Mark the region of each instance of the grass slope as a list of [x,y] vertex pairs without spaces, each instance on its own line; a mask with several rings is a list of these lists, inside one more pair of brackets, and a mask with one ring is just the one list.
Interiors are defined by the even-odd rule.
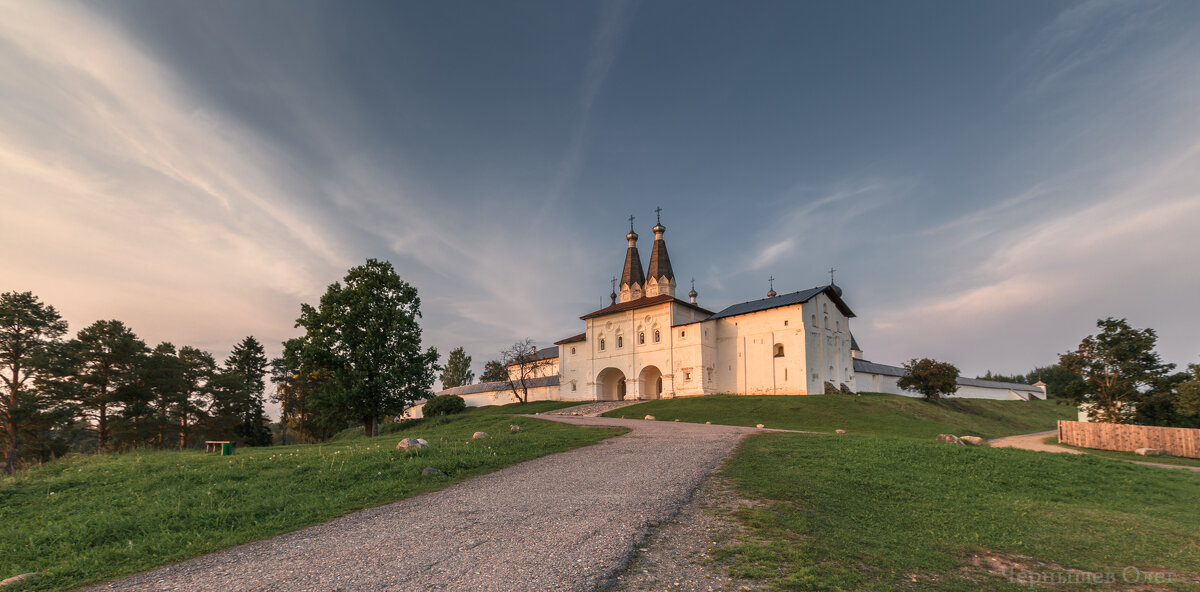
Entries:
[[[577,427],[551,422],[476,413],[412,424],[409,429],[372,439],[360,436],[329,444],[239,449],[231,458],[194,452],[157,451],[70,457],[0,480],[0,579],[26,572],[45,572],[43,576],[27,582],[29,589],[67,589],[141,571],[326,521],[340,515],[423,493],[538,456],[589,444],[621,432]],[[398,439],[411,436],[428,439],[430,448],[406,454],[394,449]],[[447,473],[445,477],[421,476],[421,470],[431,465]],[[470,440],[474,431],[489,432],[491,439]],[[520,423],[522,432],[510,434],[509,423]]]
[[[1200,474],[1119,463],[1083,456],[958,446],[900,438],[845,435],[769,434],[748,438],[722,470],[744,496],[765,501],[764,505],[739,509],[738,516],[747,529],[747,539],[724,544],[720,555],[731,563],[733,575],[757,579],[777,590],[1029,590],[1029,579],[1065,578],[1080,582],[1089,574],[1112,574],[1115,581],[1071,586],[1051,582],[1054,589],[1107,589],[1125,587],[1125,577],[1142,578],[1140,589],[1200,589],[1200,513],[1195,510],[1200,495]],[[995,563],[991,570],[974,566],[972,556],[990,557]],[[1012,583],[999,573],[1008,565],[1025,583]],[[1153,581],[1146,580],[1148,571],[1161,574]]]
[[1000,401],[973,399],[951,399],[936,403],[903,396],[870,393],[859,395],[751,396],[726,395],[656,400],[614,410],[604,414],[610,417],[643,417],[647,413],[667,422],[676,419],[687,422],[750,426],[761,423],[770,428],[831,432],[839,428],[853,433],[932,438],[940,433],[953,433],[957,435],[976,435],[989,438],[1054,429],[1059,419],[1073,419],[1076,410],[1068,405],[1058,405],[1051,401]]

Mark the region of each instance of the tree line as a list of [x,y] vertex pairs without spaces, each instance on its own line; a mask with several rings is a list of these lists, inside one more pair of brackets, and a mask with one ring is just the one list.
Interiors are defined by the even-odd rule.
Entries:
[[1076,349],[1060,354],[1056,364],[1037,368],[1024,375],[1004,375],[987,372],[982,379],[1027,383],[1044,382],[1050,395],[1090,409],[1092,419],[1097,421],[1171,427],[1200,428],[1200,364],[1190,363],[1180,372],[1176,364],[1164,362],[1156,350],[1158,335],[1152,328],[1139,329],[1132,327],[1126,319],[1110,318],[1097,320],[1097,332],[1083,338]]
[[231,439],[246,445],[270,444],[271,434],[263,408],[267,360],[262,345],[251,335],[237,344],[222,365],[210,353],[194,347],[163,342],[151,348],[120,320],[100,320],[80,330],[73,339],[64,339],[69,326],[55,308],[28,292],[0,293],[0,424],[6,474],[27,462],[43,462],[71,451],[108,451],[137,447],[186,448],[203,438]]

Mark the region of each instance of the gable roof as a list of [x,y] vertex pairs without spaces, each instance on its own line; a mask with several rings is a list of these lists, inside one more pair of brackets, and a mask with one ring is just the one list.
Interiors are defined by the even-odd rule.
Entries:
[[763,299],[735,304],[711,316],[708,320],[718,319],[767,310],[807,302],[819,294],[825,293],[846,317],[854,317],[855,315],[831,286],[824,286]]
[[680,300],[668,294],[657,295],[659,296],[645,297],[634,300],[614,304],[580,317],[584,320],[613,313],[636,309],[666,303],[672,302],[689,307],[704,313],[712,315],[711,311],[685,301]]
[[555,345],[562,345],[570,343],[581,342],[586,341],[586,332],[573,336],[569,337],[559,341],[555,342]]

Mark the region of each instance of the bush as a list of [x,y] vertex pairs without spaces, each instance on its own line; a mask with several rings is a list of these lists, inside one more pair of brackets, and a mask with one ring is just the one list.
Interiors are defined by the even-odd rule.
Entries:
[[466,408],[465,402],[460,396],[454,395],[442,395],[433,397],[426,402],[422,409],[422,413],[424,417],[433,417],[443,415],[450,415],[463,412]]
[[928,400],[935,401],[953,394],[958,390],[957,381],[960,372],[954,365],[928,358],[912,359],[904,365],[906,374],[897,381],[898,386],[903,389],[920,393]]

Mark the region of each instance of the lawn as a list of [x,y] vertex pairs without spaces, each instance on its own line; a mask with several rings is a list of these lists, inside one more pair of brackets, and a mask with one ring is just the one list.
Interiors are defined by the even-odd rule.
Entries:
[[[231,458],[194,452],[151,451],[97,456],[73,456],[0,480],[0,579],[27,572],[43,572],[27,589],[68,589],[138,572],[203,554],[327,521],[342,514],[423,493],[538,456],[589,444],[621,432],[477,412],[407,424],[407,428],[372,439],[350,435],[330,444],[238,449]],[[394,449],[401,437],[421,437],[429,441],[429,449],[407,453]],[[421,476],[422,469],[431,466],[445,472],[447,476]],[[474,431],[486,431],[491,438],[471,440]],[[523,427],[519,434],[509,432],[512,422]]]
[[1143,456],[1130,452],[1105,450],[1080,447],[1059,443],[1057,436],[1049,436],[1043,440],[1044,443],[1082,451],[1097,456],[1111,459],[1127,461],[1150,462],[1162,464],[1185,466],[1200,467],[1200,459],[1171,456]]
[[[1129,577],[1149,586],[1135,589],[1200,589],[1200,511],[1200,474],[1112,462],[1087,456],[959,446],[901,438],[846,435],[766,434],[748,438],[722,470],[742,497],[762,502],[747,504],[734,513],[746,530],[744,539],[721,543],[717,557],[729,562],[733,576],[757,579],[766,587],[783,590],[1028,590],[1033,579],[1057,589],[1121,589]],[[1100,584],[1064,585],[1060,582],[1090,582],[1099,577]]]
[[1074,407],[1049,401],[1001,401],[974,399],[950,399],[935,403],[904,396],[868,393],[859,395],[759,396],[738,396],[728,395],[656,400],[614,410],[604,414],[610,417],[642,417],[649,414],[660,420],[750,426],[761,423],[770,428],[828,432],[843,428],[851,433],[899,436],[931,439],[938,434],[974,435],[990,438],[1055,429],[1058,419],[1073,419],[1076,414]]

